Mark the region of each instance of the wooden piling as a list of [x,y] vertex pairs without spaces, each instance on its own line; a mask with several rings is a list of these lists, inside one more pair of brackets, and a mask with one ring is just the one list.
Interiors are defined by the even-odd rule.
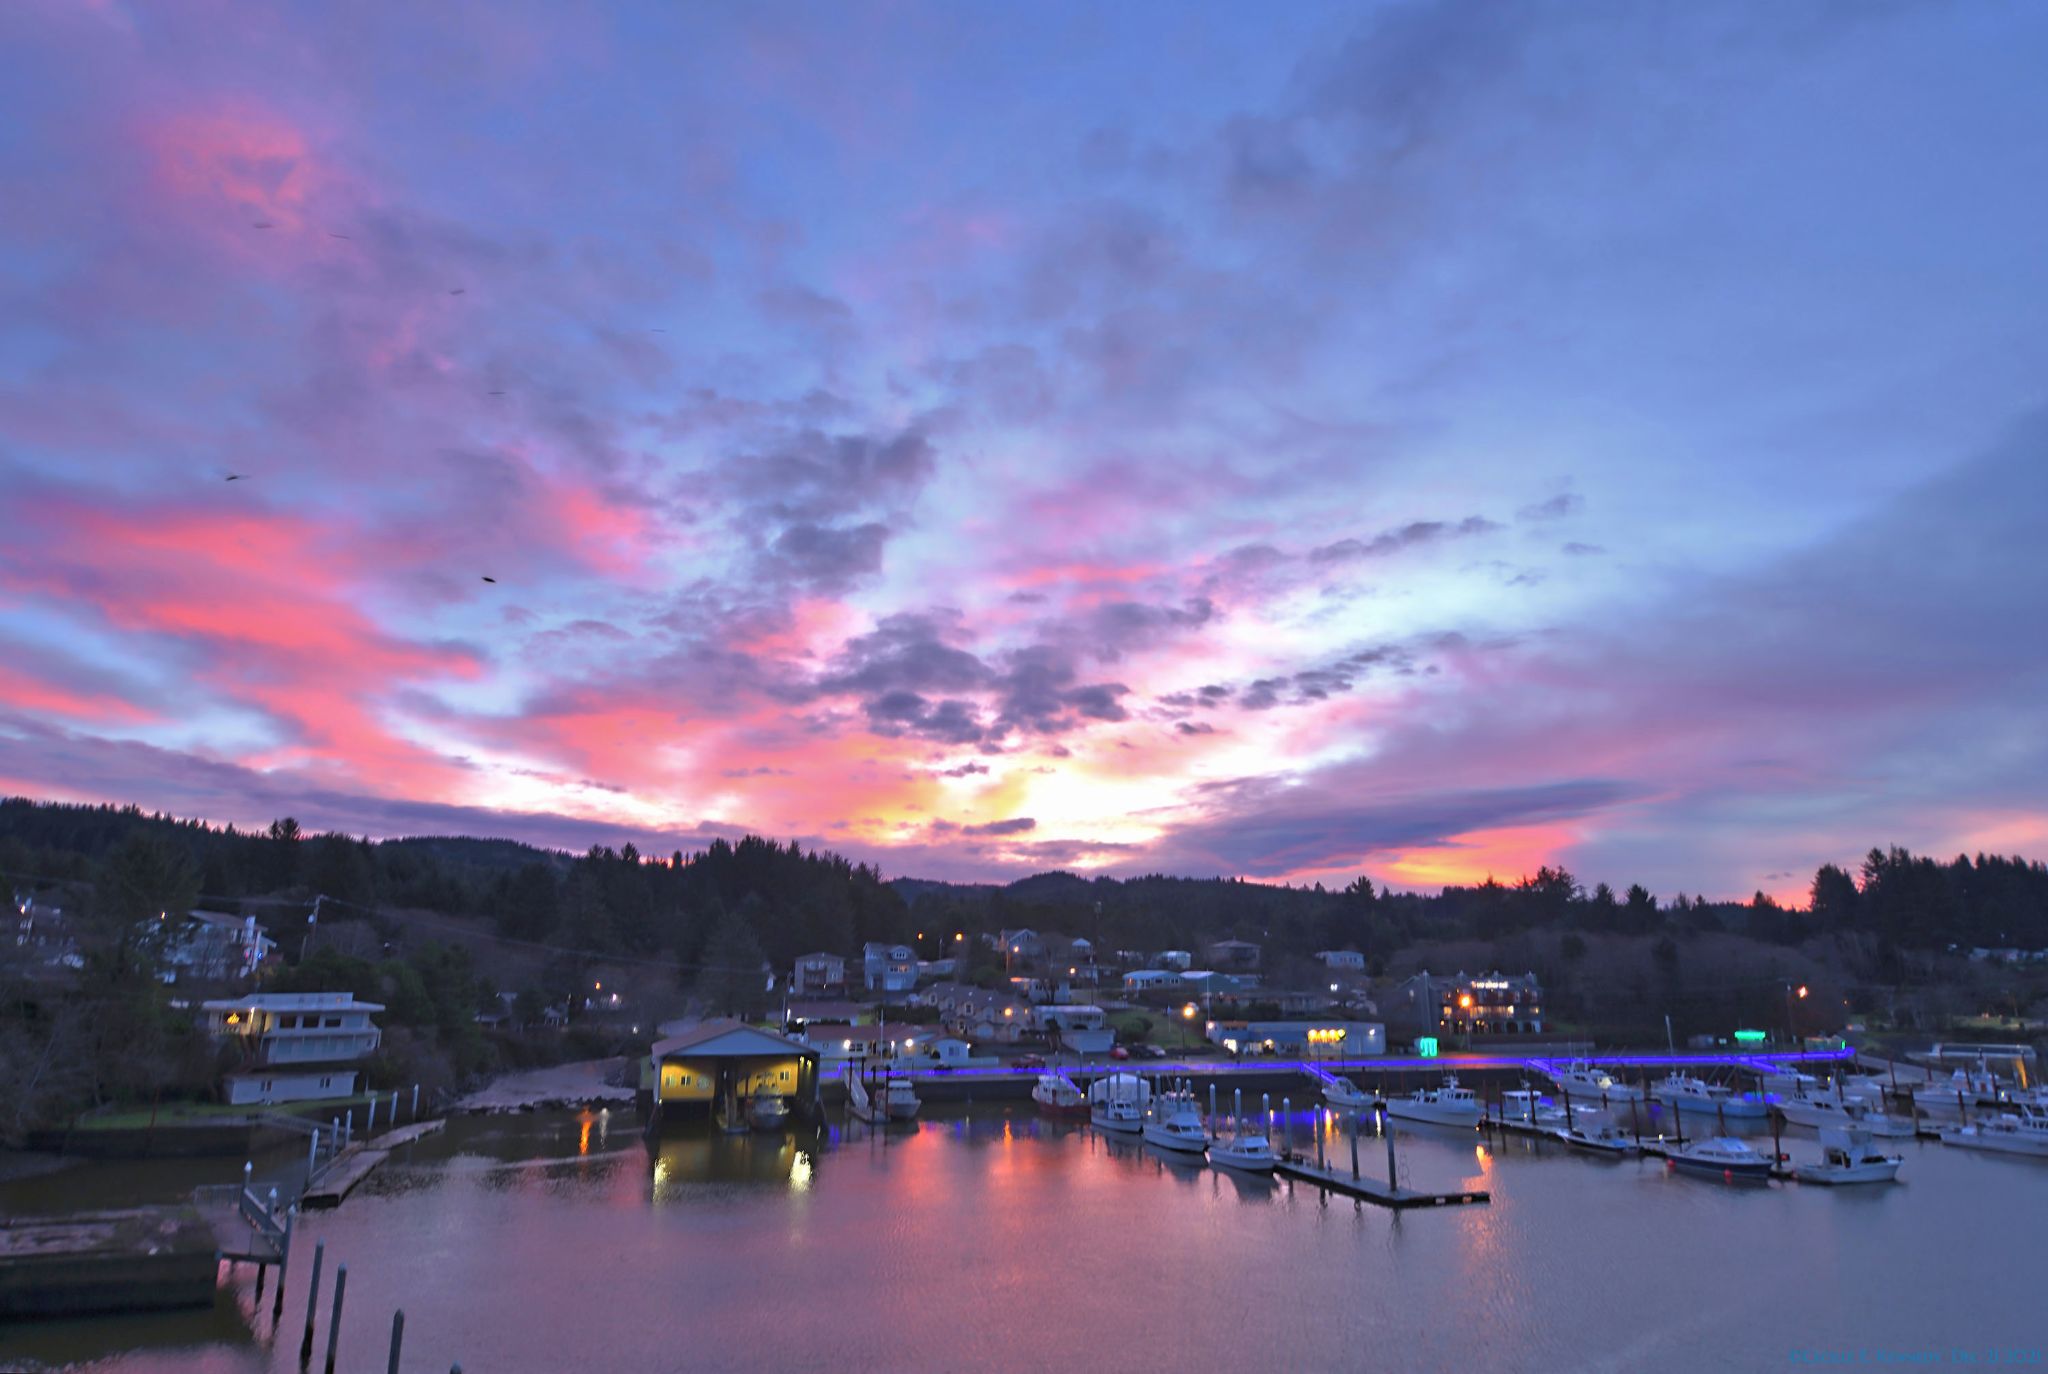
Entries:
[[405,1318],[403,1310],[399,1309],[394,1312],[387,1368],[387,1374],[399,1374]]
[[296,1210],[287,1210],[284,1235],[281,1242],[278,1265],[278,1278],[273,1307],[273,1334],[277,1323],[281,1318],[285,1297],[287,1273],[292,1242],[295,1230]]
[[1350,1136],[1351,1171],[1353,1179],[1357,1180],[1360,1176],[1360,1170],[1358,1152],[1358,1133],[1359,1127],[1357,1113],[1352,1113],[1349,1118],[1351,1127]]
[[1391,1119],[1382,1108],[1380,1115],[1380,1123],[1385,1142],[1388,1168],[1388,1187],[1390,1191],[1398,1190],[1397,1168]]
[[342,1315],[347,1267],[344,1263],[337,1265],[333,1305],[323,1374],[334,1374],[337,1356],[339,1323]]
[[324,1240],[316,1242],[316,1248],[308,1293],[305,1327],[300,1352],[300,1362],[302,1366],[309,1362],[313,1352],[316,1316],[324,1255]]
[[1575,1123],[1571,1097],[1568,1089],[1561,1086],[1560,1089],[1567,1118],[1567,1130],[1575,1129]]

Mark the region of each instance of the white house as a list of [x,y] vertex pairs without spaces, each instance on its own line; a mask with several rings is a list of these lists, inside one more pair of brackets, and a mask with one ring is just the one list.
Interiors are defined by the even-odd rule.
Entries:
[[385,1009],[380,1005],[356,1001],[351,992],[259,994],[237,999],[210,1000],[202,1004],[202,1027],[219,1039],[243,1041],[247,1067],[223,1075],[229,1103],[269,1103],[351,1096],[357,1090],[358,1070],[350,1062],[376,1051],[382,1035],[370,1016]]
[[1352,972],[1363,971],[1365,964],[1364,955],[1359,950],[1320,950],[1314,957],[1328,969],[1335,971]]
[[909,946],[870,942],[864,946],[864,983],[867,990],[887,993],[908,992],[915,988],[918,974],[918,962],[914,951]]
[[1193,954],[1186,950],[1164,950],[1155,955],[1154,962],[1158,968],[1185,971],[1193,966]]
[[1115,1031],[1108,1026],[1105,1012],[1097,1006],[1071,1004],[1035,1008],[1033,1015],[1040,1028],[1056,1036],[1058,1045],[1066,1049],[1081,1053],[1105,1053],[1114,1045]]

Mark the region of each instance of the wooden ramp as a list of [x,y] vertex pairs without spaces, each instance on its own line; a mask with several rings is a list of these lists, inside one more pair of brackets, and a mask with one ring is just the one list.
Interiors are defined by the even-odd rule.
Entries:
[[1483,1190],[1444,1192],[1427,1192],[1392,1186],[1366,1177],[1319,1166],[1304,1157],[1286,1155],[1276,1166],[1276,1173],[1283,1177],[1299,1180],[1323,1189],[1397,1210],[1406,1209],[1490,1203],[1490,1192]]
[[358,1184],[386,1160],[393,1151],[443,1128],[446,1121],[439,1119],[412,1124],[386,1133],[371,1140],[347,1146],[316,1174],[299,1200],[300,1209],[324,1209],[336,1207]]

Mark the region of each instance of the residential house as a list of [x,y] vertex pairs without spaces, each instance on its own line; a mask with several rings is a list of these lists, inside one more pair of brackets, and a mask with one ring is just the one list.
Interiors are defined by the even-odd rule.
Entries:
[[1220,971],[1233,972],[1255,970],[1260,966],[1261,947],[1253,942],[1231,939],[1212,943],[1207,946],[1206,952],[1211,965]]
[[171,933],[164,946],[162,960],[174,977],[221,982],[252,977],[276,952],[276,943],[253,917],[193,909]]
[[224,1074],[225,1095],[230,1103],[272,1103],[352,1096],[356,1091],[360,1071],[353,1062],[373,1053],[381,1042],[381,1031],[370,1018],[384,1009],[381,1005],[356,1001],[349,991],[259,995],[206,1001],[202,1005],[202,1028],[225,1042],[239,1042],[244,1048],[244,1067]]
[[1127,972],[1123,977],[1124,990],[1130,994],[1139,994],[1176,991],[1183,985],[1182,973],[1169,969],[1144,969]]
[[916,954],[909,946],[870,942],[864,946],[864,985],[869,992],[906,993],[915,988],[918,974]]
[[1185,971],[1193,967],[1193,953],[1185,950],[1171,949],[1161,951],[1154,955],[1151,962],[1154,967],[1179,971]]
[[1317,952],[1314,957],[1328,969],[1334,972],[1362,972],[1365,967],[1365,958],[1361,951],[1345,949],[1346,950],[1326,950]]
[[1115,1031],[1108,1026],[1105,1012],[1099,1006],[1068,1004],[1035,1008],[1032,1019],[1061,1048],[1080,1053],[1105,1053],[1114,1045]]
[[801,996],[822,992],[843,991],[846,983],[846,962],[843,957],[827,952],[815,952],[799,956],[794,965],[791,986],[792,995]]

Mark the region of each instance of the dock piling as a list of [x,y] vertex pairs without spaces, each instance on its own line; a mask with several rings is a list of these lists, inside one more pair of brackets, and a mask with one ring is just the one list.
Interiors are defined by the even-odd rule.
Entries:
[[316,1248],[308,1293],[305,1326],[300,1352],[300,1362],[302,1367],[310,1361],[314,1345],[315,1325],[324,1255],[324,1240],[316,1243]]
[[1393,1190],[1399,1189],[1393,1132],[1390,1119],[1383,1109],[1380,1115],[1382,1132],[1385,1140],[1388,1168],[1388,1189]]
[[314,1126],[309,1141],[309,1148],[307,1164],[307,1175],[309,1183],[317,1164],[318,1151],[320,1135],[320,1128]]
[[420,1085],[416,1083],[412,1088],[411,1109],[410,1118],[416,1121],[417,1117]]
[[1292,1154],[1291,1098],[1283,1096],[1281,1107],[1281,1117],[1286,1136],[1282,1154]]
[[1351,1170],[1353,1179],[1357,1180],[1360,1176],[1360,1172],[1358,1152],[1358,1115],[1354,1113],[1349,1116],[1350,1126],[1350,1140]]
[[403,1310],[399,1309],[394,1312],[387,1368],[387,1374],[399,1374],[405,1318]]
[[342,1313],[347,1269],[346,1264],[337,1264],[334,1295],[324,1368],[324,1374],[334,1374],[336,1366],[339,1325]]
[[279,1272],[272,1313],[274,1337],[277,1324],[281,1319],[285,1299],[286,1279],[297,1213],[295,1209],[287,1209],[285,1216],[285,1229],[280,1245],[278,1265]]
[[373,1094],[369,1098],[366,1122],[366,1135],[374,1136],[378,1102],[378,1097]]

